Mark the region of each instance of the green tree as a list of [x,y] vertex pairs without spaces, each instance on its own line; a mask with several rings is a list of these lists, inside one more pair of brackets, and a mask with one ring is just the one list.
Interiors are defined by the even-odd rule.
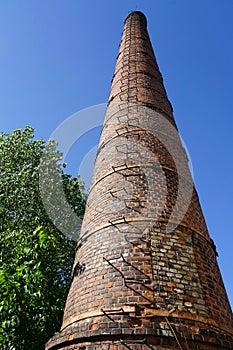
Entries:
[[[76,242],[70,239],[56,228],[49,218],[45,210],[40,196],[39,179],[39,170],[41,157],[47,146],[43,139],[35,140],[32,127],[27,126],[23,130],[17,129],[12,134],[0,133],[0,262],[0,348],[10,350],[37,350],[44,349],[45,342],[59,329],[71,278],[71,273],[75,250]],[[79,178],[74,178],[64,173],[62,164],[60,163],[61,153],[56,150],[55,142],[50,142],[49,146],[50,154],[50,164],[44,164],[43,172],[47,169],[61,179],[67,199],[77,216],[83,216],[85,201],[84,188],[83,184]],[[56,188],[56,182],[52,187]]]

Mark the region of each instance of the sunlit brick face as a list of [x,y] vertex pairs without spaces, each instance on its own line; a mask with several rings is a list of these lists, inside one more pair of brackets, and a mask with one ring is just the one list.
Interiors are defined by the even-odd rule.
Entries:
[[47,343],[46,349],[72,349],[87,350],[98,349],[119,350],[123,349],[142,350],[153,349],[158,350],[191,349],[233,349],[233,323],[231,310],[216,259],[216,248],[209,235],[188,165],[188,159],[178,134],[172,110],[154,54],[147,31],[147,22],[143,13],[135,11],[129,14],[125,21],[102,132],[98,150],[81,233],[78,241],[71,285],[66,304],[61,332]]

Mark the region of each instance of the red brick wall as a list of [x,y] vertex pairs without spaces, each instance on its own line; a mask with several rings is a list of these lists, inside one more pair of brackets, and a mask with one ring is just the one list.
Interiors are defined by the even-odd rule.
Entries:
[[[104,349],[112,350],[129,349],[145,350],[150,349],[165,350],[172,349],[233,349],[232,333],[232,314],[216,260],[215,248],[209,236],[196,191],[193,187],[186,155],[181,143],[160,73],[153,52],[146,29],[146,19],[141,13],[135,12],[127,17],[122,38],[103,129],[98,150],[81,233],[78,243],[73,272],[73,278],[66,304],[63,321],[62,332],[48,343],[47,349],[77,349],[81,350]],[[186,215],[180,216],[185,202],[188,203]],[[167,230],[167,222],[171,222],[173,229]],[[181,192],[181,200],[176,207]]]
[[144,19],[139,15],[126,17],[125,24],[114,74],[112,81],[112,86],[110,94],[109,101],[120,102],[122,101],[150,106],[163,113],[169,119],[173,122],[172,111],[172,107],[168,99],[163,83],[163,79],[158,67],[151,44],[147,31],[146,24],[146,19]]

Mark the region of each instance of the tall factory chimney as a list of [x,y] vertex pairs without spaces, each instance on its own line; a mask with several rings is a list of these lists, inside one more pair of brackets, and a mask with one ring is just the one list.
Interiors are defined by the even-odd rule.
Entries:
[[167,96],[147,31],[147,20],[143,13],[136,11],[129,14],[125,21],[103,127],[99,145],[81,233],[78,241],[71,286],[67,299],[61,332],[47,342],[46,349],[113,350],[131,349],[136,350],[160,350],[191,349],[200,350],[233,349],[233,322],[232,313],[216,258],[217,254],[215,245],[209,235],[188,165],[188,159],[178,133],[171,106]]

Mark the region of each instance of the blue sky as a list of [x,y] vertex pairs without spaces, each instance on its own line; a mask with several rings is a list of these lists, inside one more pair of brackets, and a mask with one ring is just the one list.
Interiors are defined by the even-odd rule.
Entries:
[[[190,153],[194,171],[194,178],[210,233],[216,244],[219,254],[219,263],[231,303],[233,304],[232,264],[233,232],[231,220],[233,213],[232,203],[233,193],[232,179],[233,167],[232,155],[233,145],[233,44],[233,0],[132,0],[100,0],[96,1],[80,0],[41,0],[7,1],[1,0],[0,7],[0,130],[8,132],[28,124],[35,128],[37,138],[41,137],[47,139],[58,125],[71,115],[87,107],[106,102],[108,96],[124,20],[128,13],[136,9],[144,12],[148,20],[148,29],[169,98],[173,104],[175,118],[180,132]],[[69,159],[68,169],[74,170],[85,152],[79,152],[80,147],[88,149],[96,144],[98,137],[97,131],[88,137],[78,146]]]

